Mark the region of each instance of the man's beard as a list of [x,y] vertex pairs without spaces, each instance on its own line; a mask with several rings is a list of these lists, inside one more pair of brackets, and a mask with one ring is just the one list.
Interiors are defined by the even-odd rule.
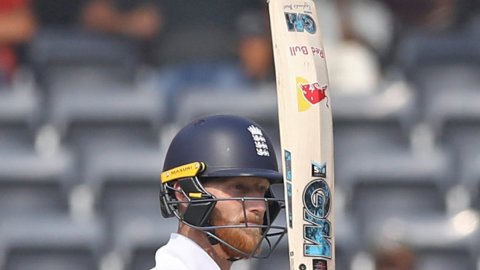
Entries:
[[[238,228],[225,228],[215,229],[215,235],[230,245],[243,252],[243,254],[235,250],[220,242],[220,244],[225,252],[231,257],[236,258],[247,258],[247,254],[253,255],[260,252],[259,242],[263,239],[262,233],[262,229],[257,227],[244,228],[243,226]],[[218,211],[213,210],[211,222],[213,226],[236,225],[246,225],[241,223],[254,223],[255,225],[262,219],[252,214],[247,214],[247,220],[244,220],[244,215],[242,214],[238,217],[228,220]]]

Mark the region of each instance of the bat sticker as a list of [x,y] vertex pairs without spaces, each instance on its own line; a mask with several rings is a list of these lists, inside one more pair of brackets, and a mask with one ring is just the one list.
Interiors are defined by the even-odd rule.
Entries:
[[289,32],[306,32],[310,34],[315,34],[316,32],[316,24],[311,15],[307,14],[297,13],[293,13],[285,12],[285,17],[287,25],[287,28]]
[[312,181],[305,187],[303,195],[304,213],[304,221],[308,222],[309,225],[304,225],[303,232],[305,242],[304,245],[304,256],[319,256],[328,258],[332,258],[332,245],[329,239],[332,237],[331,230],[331,222],[327,219],[331,209],[331,191],[327,183],[324,179],[316,179]]
[[292,205],[292,187],[291,183],[286,183],[287,187],[287,195],[288,213],[288,223],[290,228],[293,228],[293,224]]
[[291,153],[287,150],[284,151],[285,165],[285,169],[286,179],[289,181],[293,180],[292,179],[291,162],[292,160]]
[[327,264],[326,260],[318,259],[314,259],[312,260],[313,266],[312,270],[327,270]]
[[303,112],[309,110],[312,106],[317,104],[324,100],[327,100],[326,106],[329,107],[328,102],[328,98],[327,94],[328,86],[327,84],[322,85],[318,82],[312,83],[302,77],[296,77],[298,108],[299,112]]
[[312,177],[317,177],[326,178],[326,163],[319,163],[312,161],[312,167],[311,169]]

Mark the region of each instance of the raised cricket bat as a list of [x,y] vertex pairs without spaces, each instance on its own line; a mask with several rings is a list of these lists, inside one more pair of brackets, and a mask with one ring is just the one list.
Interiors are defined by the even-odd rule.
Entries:
[[312,0],[269,0],[269,7],[276,75],[279,121],[283,168],[284,177],[290,265],[290,270],[335,270],[334,206],[333,202],[334,186],[334,163],[332,117],[330,91],[325,57],[315,5]]

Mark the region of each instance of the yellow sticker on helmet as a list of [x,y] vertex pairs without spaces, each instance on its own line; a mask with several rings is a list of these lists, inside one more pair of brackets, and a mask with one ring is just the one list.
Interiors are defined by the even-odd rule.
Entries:
[[203,171],[205,168],[205,164],[201,162],[194,162],[188,164],[176,167],[172,169],[166,171],[162,173],[160,177],[161,181],[161,183],[164,183],[182,178],[191,177],[195,176],[199,173]]
[[198,192],[191,192],[187,195],[191,198],[196,199],[201,199],[202,197],[202,193]]

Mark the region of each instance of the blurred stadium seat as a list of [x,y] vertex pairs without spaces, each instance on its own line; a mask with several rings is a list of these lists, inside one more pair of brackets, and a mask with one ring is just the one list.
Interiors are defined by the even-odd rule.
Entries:
[[472,207],[480,211],[480,153],[480,148],[478,147],[471,146],[469,151],[465,151],[463,155],[460,156],[458,173],[459,177],[459,184],[463,186],[465,191],[464,198],[465,196],[467,200],[467,204],[462,206],[466,208]]
[[84,183],[91,188],[94,194],[96,211],[113,223],[120,217],[127,221],[129,216],[131,218],[141,216],[157,218],[160,214],[160,207],[158,202],[159,190],[159,176],[163,166],[164,152],[154,149],[146,149],[142,150],[133,148],[123,147],[108,151],[98,152],[93,152],[88,156],[85,171],[85,176]]
[[164,153],[159,149],[146,149],[124,146],[98,151],[92,151],[86,158],[86,162],[83,170],[84,174],[83,184],[93,196],[93,215],[98,215],[103,217],[109,229],[104,235],[108,248],[108,253],[102,260],[102,269],[149,269],[153,267],[155,250],[168,241],[170,232],[176,231],[176,219],[162,220],[158,201],[159,187],[159,177],[163,163]]
[[234,57],[234,53],[232,48],[234,48],[234,36],[231,31],[227,31],[218,26],[210,24],[204,25],[193,24],[182,31],[170,31],[165,38],[163,43],[156,52],[156,56],[159,62],[164,66],[183,64],[187,64],[194,62],[208,61],[212,62],[219,61],[223,61]]
[[[480,111],[478,105],[480,98],[478,91],[480,68],[480,64],[476,65],[468,64],[455,63],[446,65],[437,65],[433,67],[425,67],[417,72],[416,79],[419,84],[419,91],[422,91],[425,99],[424,114],[424,121],[433,127],[438,142],[449,147],[454,151],[459,152],[463,151],[469,147],[468,143],[480,143],[478,137],[480,118]],[[478,57],[480,60],[480,51]]]
[[65,89],[65,92],[51,97],[47,121],[62,132],[62,134],[68,133],[70,127],[75,124],[90,123],[132,123],[139,122],[144,124],[153,131],[159,129],[162,122],[162,110],[157,92],[144,88],[135,89],[134,85],[123,85],[115,88],[107,89],[76,89],[79,91],[69,91],[70,89]]
[[415,253],[416,269],[429,270],[440,270],[457,269],[461,270],[476,269],[476,265],[478,256],[479,224],[479,217],[478,212],[468,211],[464,211],[451,216],[443,215],[431,215],[427,214],[410,217],[406,219],[398,218],[389,219],[382,222],[370,223],[367,232],[368,246],[373,246],[377,243],[397,242],[407,246]]
[[96,123],[105,124],[109,122],[130,123],[140,122],[145,123],[155,130],[160,126],[162,117],[159,92],[146,85],[140,73],[141,68],[138,58],[138,52],[133,44],[123,39],[79,31],[42,29],[31,43],[28,51],[30,59],[34,68],[38,83],[43,91],[45,97],[42,104],[45,116],[45,122],[51,125],[59,131],[62,137],[69,133],[69,128],[76,123]]
[[421,120],[432,126],[440,143],[455,144],[452,148],[465,146],[464,136],[468,136],[468,127],[475,126],[474,122],[479,120],[478,102],[479,98],[478,92],[480,65],[480,40],[466,31],[455,31],[457,32],[436,34],[416,33],[407,37],[400,45],[399,61],[409,80],[414,86],[418,95],[418,103],[421,114]]
[[34,140],[36,129],[39,124],[39,109],[38,94],[32,89],[24,89],[8,88],[6,89],[0,89],[0,147],[4,149],[6,148],[13,149],[31,150],[34,146]]
[[[335,161],[336,159],[337,168],[342,168],[344,160],[357,151],[382,148],[386,149],[408,147],[410,143],[410,132],[416,120],[415,97],[414,93],[402,79],[394,79],[384,80],[383,86],[373,93],[345,95],[336,95],[333,91],[332,98],[333,121],[334,127]],[[338,183],[343,181],[341,177],[337,177]]]
[[137,50],[133,43],[123,39],[74,29],[63,29],[41,28],[38,32],[33,41],[29,44],[28,53],[29,60],[33,67],[38,80],[45,91],[65,91],[66,86],[71,86],[77,83],[82,83],[86,86],[101,82],[106,83],[122,83],[131,82],[135,79],[136,69],[139,66]]
[[10,86],[0,86],[0,125],[11,125],[8,127],[19,126],[23,126],[27,128],[33,129],[37,126],[40,119],[38,114],[40,109],[40,98],[39,94],[34,87],[32,78],[25,78],[21,78],[19,83],[14,83]]
[[50,156],[47,156],[33,152],[10,151],[0,150],[0,220],[10,216],[41,216],[46,214],[59,213],[67,214],[69,210],[68,198],[70,189],[72,184],[71,173],[73,161],[68,152],[60,151]]
[[[171,232],[176,232],[178,222],[175,218],[167,219],[163,219],[159,213],[157,214],[145,214],[141,216],[134,217],[130,216],[125,216],[121,218],[117,218],[115,223],[112,228],[113,230],[113,237],[109,257],[114,259],[113,261],[118,265],[122,265],[124,269],[139,270],[151,269],[155,264],[155,251],[168,242]],[[156,206],[160,209],[159,205]]]
[[337,174],[339,187],[346,190],[347,198],[346,211],[354,216],[360,224],[360,230],[364,230],[373,223],[392,217],[403,217],[415,215],[446,214],[446,203],[444,196],[452,182],[451,161],[449,155],[440,149],[431,152],[415,153],[409,150],[373,149],[368,151],[352,153],[350,162],[342,164],[342,171]]
[[[118,149],[123,150],[127,148],[133,152],[144,151],[150,149],[157,149],[161,146],[159,136],[163,119],[162,108],[154,91],[143,89],[136,89],[129,91],[120,91],[123,89],[111,89],[110,92],[91,93],[81,92],[70,92],[58,95],[52,98],[47,123],[60,133],[62,144],[73,151],[78,159],[77,167],[78,179],[83,179],[89,157],[104,157],[103,152],[110,153]],[[123,156],[129,156],[124,151]],[[138,160],[148,159],[145,157]]]
[[207,115],[218,114],[236,114],[248,117],[255,121],[272,125],[274,121],[277,121],[276,94],[275,90],[272,85],[272,88],[258,89],[238,89],[231,91],[219,89],[201,91],[189,90],[177,105],[174,122],[183,126],[196,119]]
[[77,221],[70,219],[67,215],[63,216],[45,215],[43,217],[15,219],[2,219],[0,222],[0,237],[2,257],[5,258],[4,264],[0,269],[7,270],[26,270],[30,269],[45,270],[58,270],[63,269],[88,270],[98,269],[98,263],[104,249],[104,228],[99,220],[83,221]]

